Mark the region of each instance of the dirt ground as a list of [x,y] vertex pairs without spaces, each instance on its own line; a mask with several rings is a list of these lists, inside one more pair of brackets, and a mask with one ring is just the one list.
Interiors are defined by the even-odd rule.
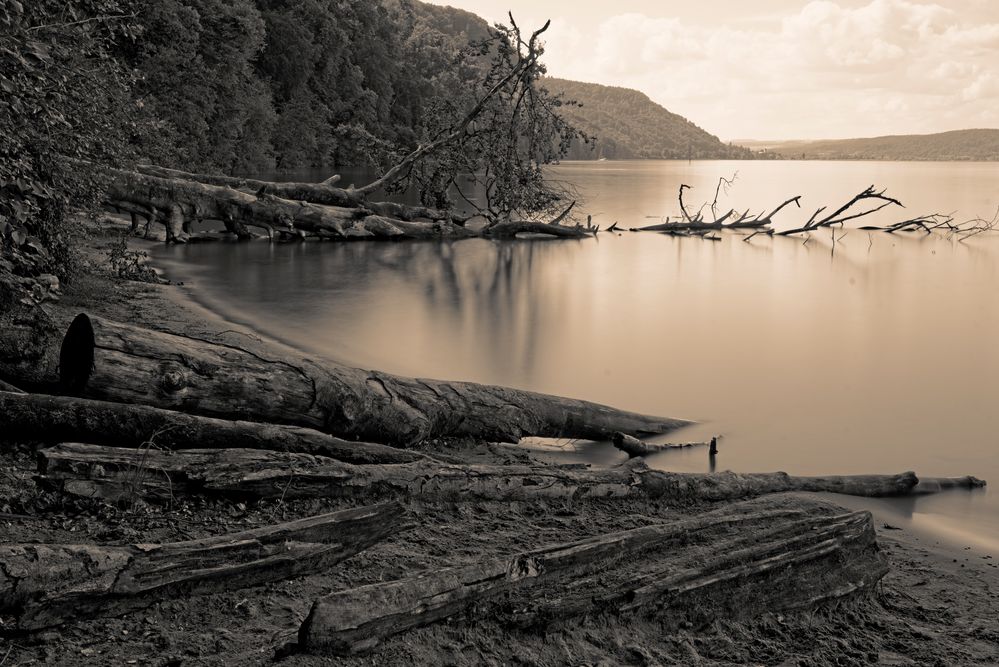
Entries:
[[[583,502],[490,503],[407,502],[419,526],[366,550],[327,572],[260,587],[161,602],[125,618],[85,620],[37,634],[0,636],[0,666],[27,664],[85,665],[318,664],[459,665],[495,664],[776,665],[999,665],[999,555],[953,545],[905,530],[879,528],[879,541],[892,566],[875,595],[806,612],[767,615],[750,622],[720,621],[668,635],[655,620],[593,617],[533,630],[505,628],[496,622],[459,618],[394,637],[369,655],[344,660],[306,656],[294,652],[297,630],[317,597],[338,589],[395,578],[417,570],[471,562],[485,555],[499,555],[668,520],[712,509],[710,505],[678,507],[656,502],[594,500]],[[198,498],[177,500],[172,506],[114,507],[97,501],[72,499],[39,490],[31,479],[36,469],[33,444],[0,441],[0,534],[4,543],[21,541],[113,544],[186,540],[358,505],[346,499],[244,503]],[[217,318],[196,304],[182,287],[128,282],[116,285],[94,275],[67,288],[57,307],[192,334],[248,337],[257,335]],[[426,447],[475,460],[497,462],[531,456],[526,450],[480,443],[431,443]]]

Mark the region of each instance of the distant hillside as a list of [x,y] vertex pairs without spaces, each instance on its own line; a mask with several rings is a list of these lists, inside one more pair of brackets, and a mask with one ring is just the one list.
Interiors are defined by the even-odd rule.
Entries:
[[595,151],[588,146],[574,146],[568,159],[630,159],[639,158],[662,159],[734,159],[755,157],[748,149],[726,144],[683,117],[669,111],[636,90],[546,77],[543,84],[553,92],[563,92],[567,98],[581,103],[582,107],[565,109],[565,115],[581,129],[598,139]]
[[923,135],[899,135],[841,140],[778,142],[759,142],[759,145],[786,158],[809,159],[923,160],[937,160],[992,161],[999,160],[999,129],[970,129]]

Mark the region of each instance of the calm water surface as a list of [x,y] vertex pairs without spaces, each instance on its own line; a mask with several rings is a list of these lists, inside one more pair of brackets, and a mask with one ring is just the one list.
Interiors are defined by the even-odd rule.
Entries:
[[[721,242],[626,233],[582,241],[485,241],[398,243],[213,244],[164,248],[157,257],[173,278],[189,281],[216,310],[303,348],[344,362],[403,374],[495,383],[595,400],[635,411],[699,419],[703,424],[673,436],[673,440],[724,434],[717,466],[740,471],[782,470],[799,474],[896,472],[911,469],[926,475],[977,475],[999,486],[999,235],[982,235],[963,243],[940,235],[887,235],[853,230],[833,246],[827,232],[809,240],[725,235]],[[655,162],[563,163],[555,172],[579,188],[596,223],[635,226],[655,223],[645,217],[677,213],[676,190],[681,182],[692,185],[688,206],[712,199],[718,176],[739,176],[723,203],[759,211],[801,193],[803,209],[785,209],[780,225],[800,225],[819,206],[835,207],[872,183],[885,187],[908,207],[877,216],[884,223],[908,214],[955,211],[958,218],[993,215],[999,202],[999,164],[822,162]],[[956,492],[888,504],[892,511],[963,541],[999,548],[999,492]],[[688,471],[709,469],[703,449],[655,456],[650,465]],[[570,456],[605,464],[625,459],[607,444],[561,443]]]

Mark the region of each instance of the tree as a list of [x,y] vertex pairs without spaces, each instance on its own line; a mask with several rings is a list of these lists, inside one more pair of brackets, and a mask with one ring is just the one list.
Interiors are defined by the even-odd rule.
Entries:
[[[31,275],[47,272],[69,278],[76,264],[70,246],[74,228],[64,222],[68,207],[89,208],[98,206],[105,188],[97,173],[79,160],[114,165],[128,155],[128,142],[135,129],[132,114],[134,107],[129,98],[130,77],[118,58],[122,48],[136,36],[135,19],[128,0],[36,0],[23,4],[17,0],[0,3],[0,122],[4,138],[0,144],[0,233],[3,255],[16,272]],[[65,158],[76,158],[70,165]]]
[[442,97],[429,107],[425,141],[380,178],[358,190],[364,196],[382,188],[401,190],[416,185],[425,205],[446,208],[454,204],[451,193],[455,191],[492,226],[512,220],[517,215],[555,216],[565,210],[572,193],[566,187],[548,178],[543,167],[567,154],[575,140],[589,140],[560,114],[561,107],[575,104],[549,92],[539,81],[546,71],[540,59],[544,52],[540,38],[549,22],[526,38],[510,14],[510,26],[496,25],[487,39],[464,53],[465,58],[485,63],[471,99]]

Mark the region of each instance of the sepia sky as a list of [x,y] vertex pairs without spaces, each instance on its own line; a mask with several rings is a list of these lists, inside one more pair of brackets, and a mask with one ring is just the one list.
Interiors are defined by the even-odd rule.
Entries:
[[932,132],[975,127],[999,127],[999,0],[749,0],[433,0],[477,13],[490,21],[504,20],[509,9],[523,29],[539,26],[550,17],[545,60],[553,76],[639,89],[663,105],[724,139],[816,139]]

